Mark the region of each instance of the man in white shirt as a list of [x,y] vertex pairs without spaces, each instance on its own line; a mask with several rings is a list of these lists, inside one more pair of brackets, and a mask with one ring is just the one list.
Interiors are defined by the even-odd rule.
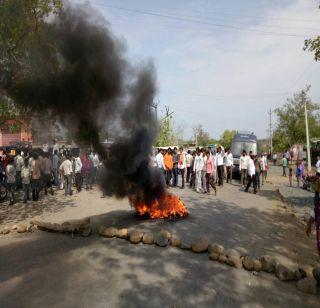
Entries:
[[223,176],[224,158],[224,151],[222,147],[218,147],[216,156],[217,164],[218,180],[218,184],[219,186],[223,186]]
[[160,169],[161,174],[165,177],[165,172],[166,168],[165,167],[163,153],[163,149],[159,149],[159,151],[155,158],[155,162],[158,169]]
[[71,163],[69,154],[67,154],[66,158],[61,164],[59,169],[64,178],[65,184],[65,196],[70,195],[72,195],[72,191],[71,187],[72,183],[72,163]]
[[78,194],[81,191],[82,187],[82,164],[81,160],[79,156],[79,153],[77,153],[74,160],[75,164],[75,182]]
[[249,188],[253,182],[254,194],[258,193],[257,192],[257,188],[255,174],[256,174],[255,167],[253,159],[255,157],[251,156],[248,156],[247,169],[247,180],[248,178],[247,185],[245,191],[248,192]]
[[192,158],[191,152],[189,149],[186,155],[186,167],[187,171],[186,178],[186,183],[189,183],[190,179],[191,169],[191,165],[193,157]]
[[264,185],[264,181],[266,180],[267,176],[267,166],[268,164],[267,159],[267,155],[264,153],[263,153],[260,159],[260,167],[261,181],[261,185]]
[[320,173],[320,156],[317,156],[316,168],[316,172],[319,173]]
[[202,186],[201,179],[202,170],[204,166],[204,161],[202,156],[199,150],[198,150],[194,159],[194,163],[193,170],[196,176],[195,187],[196,185],[196,190],[199,194],[202,190]]
[[14,188],[18,189],[22,188],[21,174],[22,168],[24,165],[24,160],[22,156],[21,155],[21,150],[19,149],[18,148],[16,152],[17,154],[14,158],[14,166],[16,173],[16,187]]
[[225,158],[226,164],[226,180],[227,184],[228,182],[232,183],[232,177],[233,161],[233,156],[230,150],[231,149],[229,149],[226,154]]
[[179,148],[179,153],[178,168],[181,175],[182,180],[182,184],[181,188],[184,189],[184,180],[186,165],[186,156],[183,152],[183,148]]
[[241,156],[240,157],[240,163],[239,167],[241,176],[241,178],[240,182],[243,188],[245,187],[246,183],[247,172],[248,162],[248,157],[246,151],[243,151]]

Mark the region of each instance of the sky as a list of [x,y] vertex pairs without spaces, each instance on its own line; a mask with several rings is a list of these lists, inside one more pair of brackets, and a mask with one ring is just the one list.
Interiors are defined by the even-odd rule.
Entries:
[[[185,139],[191,139],[193,127],[200,124],[214,138],[219,138],[225,129],[230,129],[255,132],[259,139],[267,137],[269,121],[268,110],[273,110],[286,102],[293,94],[306,86],[311,84],[310,97],[315,102],[320,102],[320,89],[319,84],[320,76],[319,63],[315,62],[312,53],[303,51],[304,40],[320,33],[320,13],[318,0],[195,0],[88,0],[90,4],[106,17],[112,31],[125,42],[130,61],[137,64],[150,60],[154,62],[157,73],[158,94],[154,100],[158,105],[158,118],[165,117],[165,106],[169,106],[175,128],[181,130]],[[273,113],[272,122],[275,128],[276,118]],[[82,0],[70,0],[71,3],[78,3]]]

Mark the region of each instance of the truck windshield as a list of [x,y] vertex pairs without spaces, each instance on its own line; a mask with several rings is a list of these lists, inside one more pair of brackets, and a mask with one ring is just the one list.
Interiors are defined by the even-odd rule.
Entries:
[[238,155],[239,157],[244,149],[248,155],[251,150],[255,156],[257,153],[257,144],[256,142],[240,141],[234,141],[232,144],[231,150],[233,154],[234,155]]

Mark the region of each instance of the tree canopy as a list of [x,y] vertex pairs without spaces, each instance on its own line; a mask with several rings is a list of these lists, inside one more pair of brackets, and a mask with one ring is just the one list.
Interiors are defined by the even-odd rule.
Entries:
[[307,109],[310,138],[320,136],[320,120],[318,112],[320,108],[318,104],[313,103],[308,95],[308,93],[310,86],[308,87],[293,95],[293,98],[289,98],[283,106],[276,109],[275,113],[277,116],[277,126],[273,134],[273,143],[276,151],[285,151],[294,144],[299,143],[306,144],[305,112],[304,109],[305,102],[307,105]]
[[222,146],[226,149],[230,148],[231,146],[232,140],[237,131],[234,130],[226,130],[222,133],[221,137],[220,142]]

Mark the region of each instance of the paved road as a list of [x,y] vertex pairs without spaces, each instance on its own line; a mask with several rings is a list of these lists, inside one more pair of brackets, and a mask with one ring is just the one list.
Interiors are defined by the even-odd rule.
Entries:
[[[294,284],[281,282],[272,275],[261,273],[257,276],[243,270],[237,270],[209,260],[206,254],[196,254],[170,247],[162,248],[140,244],[134,245],[120,239],[103,239],[95,235],[88,238],[77,237],[73,239],[67,235],[48,233],[38,231],[31,234],[0,236],[1,261],[0,266],[0,307],[33,307],[37,305],[52,307],[208,307],[216,306],[227,307],[243,306],[248,307],[281,307],[285,306],[300,307],[319,307],[320,299],[297,291]],[[175,222],[142,220],[134,215],[126,200],[102,199],[97,191],[85,192],[66,199],[59,195],[24,211],[17,204],[14,210],[5,206],[0,214],[9,216],[7,222],[11,224],[19,220],[29,220],[32,216],[54,221],[62,221],[69,217],[76,218],[90,215],[96,229],[100,223],[111,225],[155,232],[165,228],[180,235],[187,240],[191,240],[201,235],[207,235],[211,241],[222,244],[227,248],[234,248],[255,257],[265,254],[272,254],[284,262],[313,265],[317,263],[314,237],[306,238],[302,225],[291,212],[284,209],[274,186],[268,183],[258,195],[244,193],[237,184],[227,185],[218,190],[218,196],[197,194],[190,190],[171,189],[172,192],[178,194],[188,207],[190,214],[188,218]]]

